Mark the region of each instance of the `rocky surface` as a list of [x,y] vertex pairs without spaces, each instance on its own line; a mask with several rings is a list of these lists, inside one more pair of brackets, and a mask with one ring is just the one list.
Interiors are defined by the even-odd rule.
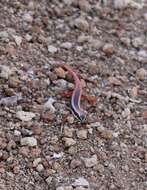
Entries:
[[[100,1],[94,0],[32,0],[28,1],[24,0],[0,0],[0,7],[0,190],[49,190],[108,190],[130,190],[147,190],[147,64],[147,1],[120,0]],[[64,95],[66,91],[73,89],[73,81],[68,73],[62,67],[54,68],[54,64],[60,60],[70,65],[77,73],[81,80],[84,93],[97,99],[92,103],[83,99],[80,106],[87,111],[87,118],[84,123],[80,123],[73,116],[69,108],[70,96]]]

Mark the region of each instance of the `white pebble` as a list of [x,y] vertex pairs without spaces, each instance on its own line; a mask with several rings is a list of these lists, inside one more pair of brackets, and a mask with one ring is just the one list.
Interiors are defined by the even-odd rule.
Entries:
[[5,39],[7,39],[9,36],[7,32],[8,31],[1,31],[0,34],[0,38]]
[[37,167],[40,162],[41,162],[41,158],[36,158],[33,162],[33,167]]
[[26,145],[32,147],[37,146],[37,140],[33,137],[25,137],[21,139],[21,144],[22,146]]
[[25,38],[29,43],[32,39],[32,36],[30,34],[26,34]]
[[59,50],[57,48],[51,45],[49,45],[48,48],[48,52],[51,53],[55,53]]
[[88,168],[92,167],[96,165],[98,161],[97,160],[97,155],[94,155],[90,158],[82,158],[82,159],[84,162],[86,167]]
[[53,104],[55,101],[51,96],[46,103],[44,105],[44,111],[50,110],[51,113],[54,113],[56,109],[55,108],[53,105]]
[[138,53],[138,60],[144,62],[142,63],[147,63],[147,51],[145,50],[140,50]]
[[44,166],[41,164],[39,164],[36,168],[36,169],[38,172],[42,172],[44,170]]
[[132,0],[114,0],[114,8],[117,9],[121,9],[126,8],[131,1]]
[[14,133],[15,136],[20,136],[21,134],[21,132],[17,130],[15,130]]
[[23,20],[29,23],[32,23],[33,19],[33,18],[30,13],[25,13],[23,16]]
[[3,65],[0,65],[0,77],[6,79],[8,79],[11,74],[12,74],[12,70],[7,66]]
[[16,46],[20,46],[22,42],[22,37],[21,36],[13,35],[13,37],[15,41],[15,43],[18,45]]
[[72,47],[72,43],[68,42],[63,42],[65,43],[62,43],[60,47],[67,49],[71,49]]
[[85,178],[81,177],[77,179],[76,179],[74,183],[72,185],[75,187],[81,186],[85,187],[89,187],[89,183]]
[[19,111],[16,113],[16,117],[22,121],[27,121],[25,122],[30,121],[36,116],[35,113],[31,112]]

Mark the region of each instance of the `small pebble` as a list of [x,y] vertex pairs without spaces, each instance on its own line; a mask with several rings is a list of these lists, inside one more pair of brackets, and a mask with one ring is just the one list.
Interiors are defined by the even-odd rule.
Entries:
[[21,134],[21,132],[17,130],[15,130],[14,133],[15,136],[20,136]]
[[147,164],[147,151],[145,154],[145,161]]
[[62,90],[66,88],[68,84],[68,82],[67,81],[63,79],[61,79],[54,81],[54,82],[58,88],[62,89]]
[[73,159],[70,164],[70,167],[74,169],[82,165],[82,162],[79,160]]
[[145,50],[140,50],[138,53],[138,60],[144,63],[147,63],[147,51]]
[[10,77],[8,83],[9,81],[9,87],[14,88],[18,87],[18,86],[20,82],[16,77]]
[[145,80],[147,77],[147,70],[143,69],[145,68],[141,68],[137,70],[136,73],[136,77],[140,80]]
[[21,147],[19,150],[19,154],[20,154],[25,157],[28,157],[30,152],[29,148],[27,147]]
[[122,82],[118,79],[115,77],[109,77],[108,79],[109,83],[113,85],[120,86],[122,85]]
[[147,120],[147,110],[146,110],[141,113],[143,114],[141,114],[143,119]]
[[56,190],[65,190],[64,187],[60,186],[61,187],[57,187]]
[[74,187],[82,186],[83,187],[89,187],[89,183],[85,178],[81,177],[77,179],[76,179],[74,183],[71,185]]
[[33,137],[25,137],[21,139],[21,144],[22,146],[25,145],[32,147],[37,146],[37,140]]
[[91,10],[91,6],[87,0],[82,0],[78,1],[79,8],[83,11],[88,12]]
[[38,164],[38,167],[37,165],[36,169],[38,172],[42,172],[44,169],[43,165],[42,164]]
[[99,72],[99,68],[95,62],[92,62],[88,64],[89,69],[88,70],[89,73],[93,75],[97,74]]
[[135,37],[137,38],[133,38],[132,41],[133,46],[136,48],[140,47],[144,42],[144,41],[143,37]]
[[84,49],[83,48],[82,46],[76,46],[76,50],[80,52]]
[[36,158],[33,162],[33,167],[37,167],[40,162],[42,161],[41,158]]
[[72,146],[76,144],[76,141],[74,139],[70,138],[68,138],[64,137],[63,140],[65,142],[65,146],[68,147]]
[[120,40],[125,46],[129,47],[131,42],[130,38],[125,37],[121,37]]
[[55,53],[59,50],[57,48],[51,45],[49,45],[48,48],[48,52],[51,53]]
[[71,186],[64,186],[64,190],[73,190],[73,187]]
[[111,140],[113,138],[113,134],[112,131],[108,130],[103,130],[102,132],[101,130],[100,136],[105,139],[107,140]]
[[[16,98],[14,89],[10,88],[4,88],[4,91],[5,95],[10,96],[10,97],[15,96]],[[17,101],[16,100],[16,102],[17,102]]]
[[90,36],[89,36],[82,34],[78,37],[78,40],[77,38],[78,43],[83,43],[81,44],[88,42],[90,40]]
[[13,35],[13,37],[17,46],[20,46],[22,42],[22,37],[21,36]]
[[49,177],[45,179],[47,180],[45,180],[48,185],[50,185],[53,179],[53,177],[49,176]]
[[147,13],[144,13],[144,18],[146,22],[147,20]]
[[81,130],[77,130],[76,133],[78,138],[81,139],[87,139],[87,130],[83,130],[85,129]]
[[83,31],[88,31],[89,29],[89,22],[88,24],[87,20],[84,19],[86,18],[80,17],[76,19],[74,24],[75,24],[76,27]]
[[87,188],[83,187],[79,186],[80,187],[77,187],[73,190],[95,190],[90,188],[85,187]]
[[60,45],[61,48],[70,49],[72,48],[72,43],[68,42],[65,42]]
[[132,0],[114,0],[114,8],[117,9],[123,9],[127,7]]
[[13,170],[14,174],[18,174],[20,171],[20,167],[18,166],[14,166]]
[[36,115],[35,113],[22,111],[19,111],[16,113],[16,117],[22,121],[23,121],[27,122],[32,120]]
[[129,93],[132,99],[133,98],[137,98],[138,94],[138,89],[139,87],[138,86],[134,86],[134,87],[130,89]]
[[91,41],[90,39],[90,45],[89,43],[90,47],[95,48],[99,50],[101,47],[102,49],[103,43],[101,40],[92,39]]
[[73,128],[67,127],[65,125],[64,130],[64,136],[67,137],[73,137]]
[[57,76],[61,78],[65,78],[66,74],[64,69],[60,67],[56,68],[55,67],[55,72]]
[[23,16],[23,20],[29,23],[32,23],[33,19],[33,18],[30,13],[25,13]]
[[55,153],[54,152],[53,157],[54,159],[58,159],[62,158],[63,154],[64,153],[57,153],[59,154]]
[[69,124],[73,124],[74,122],[74,118],[71,114],[71,116],[67,116],[67,120]]
[[8,66],[2,65],[0,65],[0,77],[6,79],[10,78],[9,77],[12,73],[12,68],[11,70]]
[[113,44],[108,43],[103,46],[103,52],[108,56],[112,56],[110,55],[114,54],[115,50]]
[[90,158],[82,158],[82,159],[84,162],[86,167],[89,168],[93,167],[94,166],[98,163],[97,156],[98,155],[94,155]]
[[42,127],[38,125],[34,125],[32,128],[33,133],[36,135],[40,135],[42,133],[43,129]]
[[9,36],[7,32],[8,31],[0,31],[0,39],[4,40],[9,38]]
[[32,39],[32,36],[30,34],[26,34],[25,38],[29,43]]
[[73,0],[63,0],[63,2],[67,5],[71,5],[73,2]]
[[55,113],[56,110],[53,104],[55,101],[52,97],[49,97],[46,103],[44,104],[43,109],[45,111],[50,111],[50,113]]

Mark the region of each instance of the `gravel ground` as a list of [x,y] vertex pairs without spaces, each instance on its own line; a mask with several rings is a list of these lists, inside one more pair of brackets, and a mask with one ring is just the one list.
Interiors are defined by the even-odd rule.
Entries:
[[[117,0],[110,1],[86,0],[14,0],[0,0],[0,7],[0,131],[0,190],[110,190],[147,190],[147,64],[147,1]],[[64,96],[63,92],[73,89],[73,81],[64,69],[52,67],[59,59],[70,65],[77,73],[81,80],[84,93],[96,98],[96,102],[92,104],[83,99],[80,106],[87,111],[87,120],[81,124],[72,114],[69,106],[70,98]]]

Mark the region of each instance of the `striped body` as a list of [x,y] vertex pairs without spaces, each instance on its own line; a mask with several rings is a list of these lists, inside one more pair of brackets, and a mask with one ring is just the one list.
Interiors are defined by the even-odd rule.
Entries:
[[66,69],[72,76],[74,80],[75,85],[72,95],[71,102],[71,106],[73,113],[80,121],[84,121],[86,117],[86,113],[82,108],[81,110],[80,103],[82,92],[82,88],[81,83],[77,75],[69,66],[64,63],[60,63],[58,64],[57,65]]

